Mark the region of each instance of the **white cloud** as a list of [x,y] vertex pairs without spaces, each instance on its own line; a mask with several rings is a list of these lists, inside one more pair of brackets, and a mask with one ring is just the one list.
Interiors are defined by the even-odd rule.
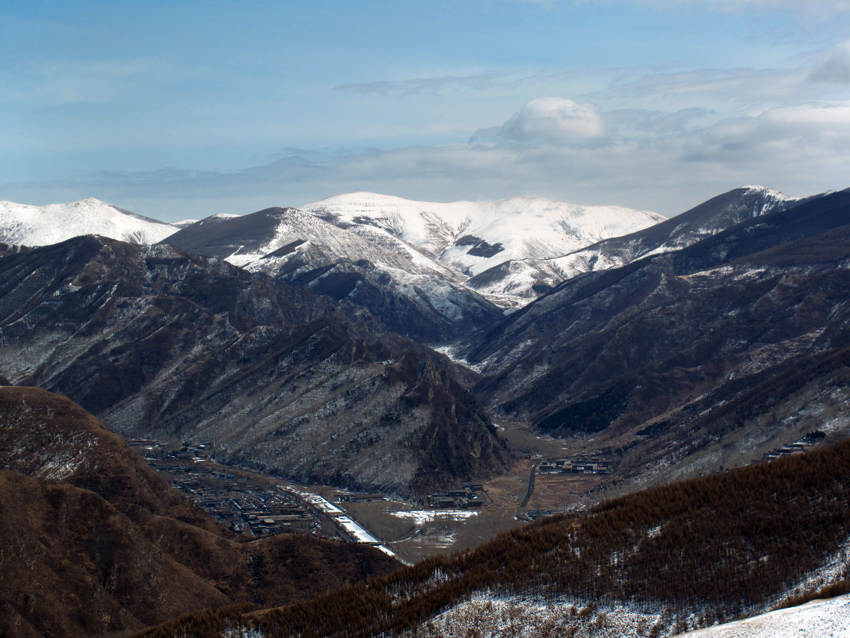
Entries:
[[473,136],[473,141],[477,143],[497,141],[532,142],[549,142],[556,143],[584,141],[602,136],[605,130],[603,119],[597,108],[591,104],[581,104],[569,99],[560,97],[547,97],[532,99],[524,105],[521,110],[505,122],[502,126],[478,131]]
[[825,133],[832,134],[842,131],[850,134],[850,104],[841,104],[828,106],[815,106],[807,105],[779,108],[773,110],[763,115],[767,120],[780,126],[787,126],[806,131],[821,131]]

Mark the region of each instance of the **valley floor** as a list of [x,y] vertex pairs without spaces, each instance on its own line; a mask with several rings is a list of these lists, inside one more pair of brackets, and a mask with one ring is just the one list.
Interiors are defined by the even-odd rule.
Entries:
[[[582,454],[563,441],[531,433],[524,422],[507,422],[497,426],[518,458],[509,471],[483,483],[470,505],[459,498],[456,505],[436,504],[428,498],[413,500],[372,493],[363,493],[326,485],[301,485],[253,470],[216,463],[210,447],[193,445],[183,449],[171,449],[157,441],[146,439],[130,440],[130,444],[160,473],[191,500],[235,531],[254,537],[277,533],[296,532],[358,542],[369,536],[368,544],[382,545],[404,563],[413,563],[438,554],[473,549],[499,534],[546,515],[583,507],[595,500],[609,477],[603,474],[544,472],[550,460]],[[318,498],[341,511],[338,516],[313,503]],[[364,531],[363,539],[347,530],[348,520]],[[348,519],[342,524],[337,520],[340,515]]]
[[[432,556],[477,548],[501,533],[545,516],[583,509],[613,495],[638,489],[619,478],[614,470],[615,460],[581,439],[559,439],[532,432],[525,422],[503,420],[496,426],[516,458],[509,471],[481,484],[471,500],[456,499],[454,504],[436,503],[427,497],[414,500],[374,493],[364,493],[327,485],[301,485],[257,471],[215,463],[210,447],[195,445],[183,450],[170,450],[155,441],[141,439],[129,441],[150,464],[193,501],[234,530],[255,537],[278,533],[297,532],[356,542],[381,546],[404,563],[414,563]],[[341,511],[332,514],[315,504],[316,498]],[[363,530],[352,535],[350,528]]]

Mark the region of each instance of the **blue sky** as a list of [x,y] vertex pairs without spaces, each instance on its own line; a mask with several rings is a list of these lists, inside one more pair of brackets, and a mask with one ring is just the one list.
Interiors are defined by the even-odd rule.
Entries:
[[619,204],[675,214],[712,195],[742,184],[760,183],[798,195],[850,187],[850,0],[456,0],[452,2],[131,2],[51,2],[0,0],[0,199],[32,203],[64,201],[94,196],[153,217],[172,220],[218,212],[248,212],[271,205],[296,205],[344,191],[367,190],[429,200],[482,199],[537,195],[587,204]]

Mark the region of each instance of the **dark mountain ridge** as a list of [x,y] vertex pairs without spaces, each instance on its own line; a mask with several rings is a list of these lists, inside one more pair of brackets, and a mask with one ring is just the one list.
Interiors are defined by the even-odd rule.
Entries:
[[0,328],[4,340],[0,355],[0,373],[14,383],[39,386],[64,393],[101,417],[120,433],[149,436],[172,442],[187,440],[213,443],[218,460],[243,463],[298,479],[408,492],[487,475],[504,468],[509,458],[485,412],[458,380],[464,378],[446,358],[396,335],[373,332],[367,312],[349,319],[346,307],[258,274],[252,274],[214,258],[194,257],[169,246],[142,247],[91,236],[0,258]]
[[679,250],[741,222],[796,206],[805,200],[785,197],[779,193],[760,187],[741,187],[712,198],[683,213],[633,233],[603,240],[565,255],[546,259],[533,259],[507,261],[479,274],[468,282],[472,288],[486,287],[514,270],[525,271],[527,275],[536,281],[535,289],[539,296],[549,291],[561,283],[585,273],[621,267],[648,255]]
[[254,253],[269,242],[289,208],[272,207],[251,214],[235,216],[212,216],[198,221],[166,238],[164,242],[191,253],[208,256],[224,258],[239,252]]

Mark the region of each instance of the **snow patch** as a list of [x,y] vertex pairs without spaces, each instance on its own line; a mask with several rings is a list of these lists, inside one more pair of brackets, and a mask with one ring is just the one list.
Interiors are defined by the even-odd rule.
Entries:
[[464,521],[476,516],[479,512],[472,510],[413,510],[409,511],[395,511],[389,513],[394,517],[406,520],[412,520],[415,525],[422,525],[439,520],[452,521]]
[[743,620],[685,633],[679,636],[694,638],[850,638],[850,594],[831,599],[815,601],[796,607],[771,612]]

